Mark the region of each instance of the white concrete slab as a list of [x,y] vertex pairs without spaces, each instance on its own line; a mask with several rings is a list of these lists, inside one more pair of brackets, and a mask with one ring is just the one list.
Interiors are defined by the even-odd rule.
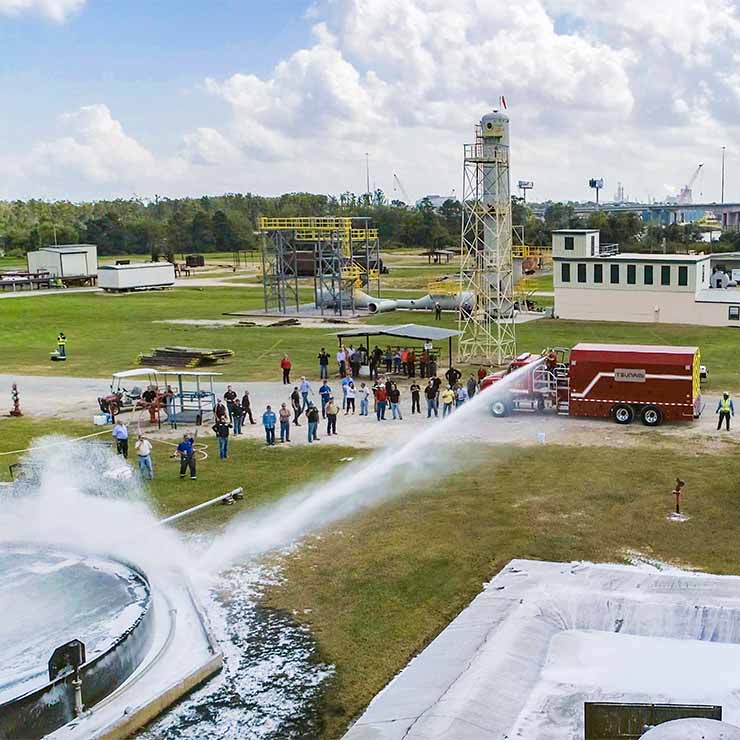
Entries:
[[451,738],[458,740],[513,737],[563,740],[583,736],[583,701],[642,701],[722,704],[727,721],[740,722],[740,677],[733,668],[740,658],[740,579],[630,566],[547,563],[517,560],[510,563],[470,605],[418,656],[380,692],[346,735],[347,740],[377,740]]

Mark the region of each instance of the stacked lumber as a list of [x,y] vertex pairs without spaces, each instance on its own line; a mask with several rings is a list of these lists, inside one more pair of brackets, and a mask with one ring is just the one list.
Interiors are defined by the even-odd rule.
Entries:
[[233,351],[226,349],[216,349],[169,346],[152,349],[150,354],[140,354],[139,363],[146,366],[159,367],[193,368],[213,366],[224,362],[233,356]]

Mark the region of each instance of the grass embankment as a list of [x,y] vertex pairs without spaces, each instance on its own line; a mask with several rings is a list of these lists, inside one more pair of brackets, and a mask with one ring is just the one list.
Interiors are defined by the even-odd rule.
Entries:
[[[285,579],[268,593],[268,603],[306,621],[316,639],[321,657],[338,668],[322,706],[326,738],[337,738],[380,688],[462,610],[488,580],[510,559],[623,561],[627,549],[718,573],[740,573],[740,505],[734,481],[740,476],[740,458],[733,455],[687,454],[667,446],[621,449],[554,446],[496,448],[484,447],[469,451],[459,469],[450,469],[450,476],[330,528],[282,561]],[[266,449],[257,442],[232,443],[231,459],[223,463],[216,459],[214,439],[209,438],[209,460],[200,464],[198,482],[177,479],[177,462],[165,459],[170,449],[155,445],[156,479],[150,488],[159,514],[168,515],[242,484],[248,496],[238,507],[216,507],[182,523],[184,527],[203,531],[219,526],[242,510],[276,499],[299,484],[324,477],[342,466],[340,458],[357,452],[322,444],[311,447]],[[1,421],[0,452],[25,446],[34,435],[63,430],[77,434],[90,432],[90,426],[23,419]],[[675,502],[670,492],[676,474],[687,480],[684,509],[692,518],[680,526],[665,519]]]

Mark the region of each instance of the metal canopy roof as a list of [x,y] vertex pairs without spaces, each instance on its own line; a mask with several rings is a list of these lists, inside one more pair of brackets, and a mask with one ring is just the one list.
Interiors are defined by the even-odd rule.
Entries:
[[336,332],[337,337],[371,336],[378,335],[393,336],[419,340],[442,340],[461,335],[461,331],[423,325],[411,324],[403,324],[392,326],[382,326],[366,327],[359,329],[353,329]]
[[212,377],[223,375],[219,372],[205,371],[169,370],[146,368],[139,368],[135,369],[113,373],[113,378],[118,378],[141,377],[153,375],[171,376],[175,375],[180,376],[214,376]]

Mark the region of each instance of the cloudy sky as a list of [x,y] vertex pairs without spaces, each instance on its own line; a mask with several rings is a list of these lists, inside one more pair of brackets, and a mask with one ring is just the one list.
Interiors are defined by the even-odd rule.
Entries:
[[512,122],[512,180],[533,179],[536,199],[588,198],[587,178],[604,176],[609,200],[620,180],[633,199],[662,198],[678,189],[702,161],[705,168],[693,191],[707,200],[719,200],[721,147],[727,146],[726,200],[740,200],[740,8],[737,0],[512,0],[211,0],[207,3],[167,0],[0,0],[2,112],[0,119],[0,198],[63,197],[75,200],[113,196],[196,195],[238,191],[271,194],[300,190],[333,193],[365,190],[365,152],[369,152],[371,183],[395,198],[393,174],[397,174],[411,197],[460,191],[462,145],[471,138],[474,123],[505,94]]

